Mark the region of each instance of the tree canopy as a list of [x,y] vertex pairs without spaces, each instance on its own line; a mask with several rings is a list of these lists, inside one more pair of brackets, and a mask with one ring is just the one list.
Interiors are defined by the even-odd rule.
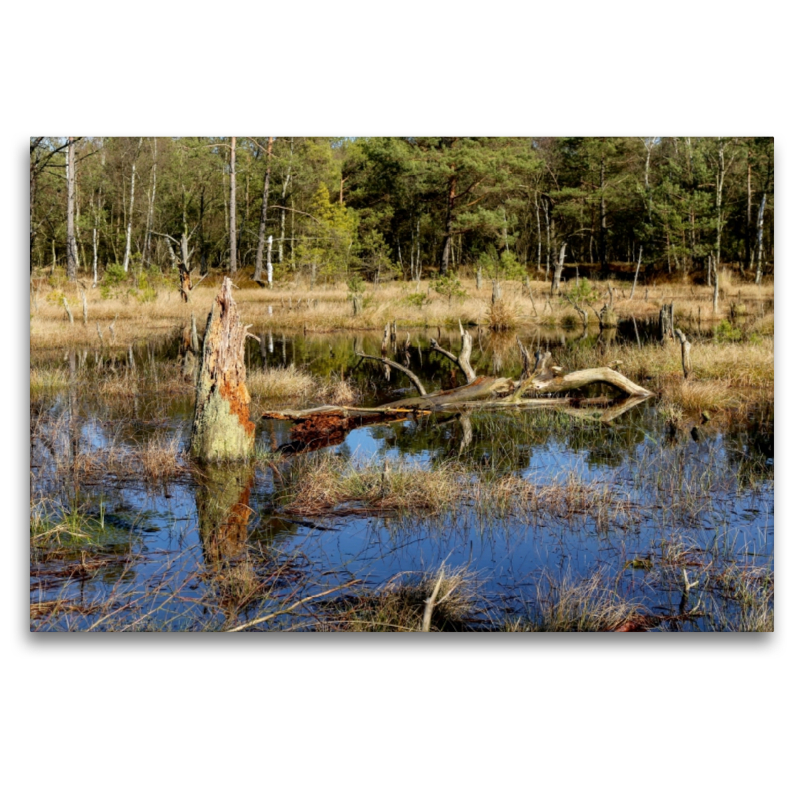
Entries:
[[[443,276],[462,267],[506,263],[546,272],[566,243],[566,261],[602,271],[634,262],[641,248],[644,265],[668,273],[703,274],[709,254],[747,275],[770,271],[774,256],[774,149],[771,137],[373,137],[349,139],[325,137],[176,137],[71,137],[31,138],[31,268],[63,268],[68,257],[68,152],[74,147],[73,233],[79,273],[102,273],[123,264],[133,270],[175,268],[182,257],[176,243],[191,237],[191,268],[226,271],[230,264],[232,219],[239,269],[251,274],[267,235],[273,237],[276,280],[299,276],[315,281],[396,276],[410,278],[421,269]],[[235,142],[235,192],[231,192],[231,142]]]

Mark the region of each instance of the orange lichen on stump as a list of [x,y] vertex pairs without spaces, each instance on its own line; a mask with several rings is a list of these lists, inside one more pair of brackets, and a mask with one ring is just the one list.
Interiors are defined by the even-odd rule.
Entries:
[[237,308],[231,292],[232,285],[229,278],[225,278],[212,306],[203,342],[201,366],[197,382],[195,414],[192,432],[191,451],[199,460],[240,459],[247,458],[253,447],[255,427],[249,416],[250,396],[246,386],[246,372],[244,362],[244,349],[247,332],[240,322]]

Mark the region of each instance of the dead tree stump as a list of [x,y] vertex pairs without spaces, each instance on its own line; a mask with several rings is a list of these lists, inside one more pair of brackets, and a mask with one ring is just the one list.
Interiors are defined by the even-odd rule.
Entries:
[[683,332],[679,329],[675,329],[675,333],[681,344],[681,350],[682,366],[685,380],[689,379],[691,372],[691,363],[690,354],[691,344]]
[[665,344],[669,340],[675,338],[674,319],[674,303],[662,304],[659,316],[659,323],[661,344]]
[[202,358],[197,380],[195,413],[191,438],[191,454],[202,461],[247,459],[253,449],[255,426],[249,419],[250,396],[245,381],[244,349],[247,330],[240,322],[237,308],[232,296],[230,279],[226,277],[218,294],[213,302],[203,341]]

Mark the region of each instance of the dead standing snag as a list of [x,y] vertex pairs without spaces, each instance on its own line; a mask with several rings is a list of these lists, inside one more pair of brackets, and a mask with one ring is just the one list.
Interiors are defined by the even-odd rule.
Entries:
[[244,348],[247,332],[240,322],[237,308],[232,296],[230,279],[226,277],[213,303],[203,340],[202,359],[197,381],[195,413],[191,438],[191,454],[202,461],[247,459],[253,449],[255,426],[249,417],[250,396],[245,383]]

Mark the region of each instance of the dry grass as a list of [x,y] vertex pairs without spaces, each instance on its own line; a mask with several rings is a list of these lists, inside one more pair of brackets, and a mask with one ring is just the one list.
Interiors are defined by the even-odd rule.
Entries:
[[538,586],[530,619],[518,618],[507,622],[505,630],[517,632],[591,632],[614,631],[641,617],[642,609],[640,605],[619,596],[608,584],[608,578],[599,572],[587,579],[575,582],[568,578]]
[[590,514],[602,508],[611,513],[617,510],[618,502],[607,484],[596,482],[586,482],[574,473],[567,473],[564,477],[554,476],[549,484],[534,484],[516,475],[507,475],[482,487],[482,491],[493,508],[500,512],[536,515],[546,514],[566,518],[576,515]]
[[[661,396],[663,402],[688,412],[705,410],[747,413],[748,406],[757,403],[770,402],[774,394],[774,341],[766,337],[750,342],[725,343],[705,340],[693,342],[691,350],[692,371],[688,381],[684,381],[679,344],[670,342],[665,346],[653,343],[647,344],[640,348],[631,343],[606,345],[602,353],[602,363],[618,362],[616,368],[628,378]],[[576,348],[560,356],[561,365],[569,371],[597,366],[597,351],[589,348]]]
[[518,325],[522,317],[519,307],[515,302],[501,299],[489,306],[486,317],[486,323],[490,331],[506,331],[515,329]]
[[305,400],[312,399],[337,405],[345,405],[353,403],[356,399],[356,393],[353,387],[348,381],[340,379],[321,380],[290,363],[287,367],[280,367],[263,370],[251,370],[247,377],[247,385],[252,399],[259,402],[270,399],[278,399],[297,398]]
[[95,477],[139,478],[149,483],[167,482],[190,473],[191,468],[182,449],[178,434],[159,433],[142,446],[125,446],[117,444],[78,454],[73,460],[61,464],[61,471],[69,471],[70,475],[84,479]]
[[31,398],[41,394],[45,394],[65,390],[69,385],[69,375],[67,369],[49,366],[30,367],[30,394]]
[[326,454],[299,467],[283,500],[285,513],[307,516],[361,513],[377,514],[388,513],[440,514],[452,509],[463,493],[462,482],[466,479],[463,468],[455,464],[446,464],[430,470],[402,463],[388,464],[343,462],[338,456]]
[[733,409],[742,404],[745,399],[743,394],[734,390],[728,381],[712,380],[697,382],[679,380],[672,382],[666,382],[662,384],[662,399],[670,406],[676,406],[686,412],[721,411]]
[[492,472],[477,480],[466,466],[457,462],[444,462],[427,469],[415,464],[368,461],[363,463],[344,461],[336,455],[326,454],[296,466],[287,478],[281,499],[284,513],[306,517],[362,514],[379,515],[402,515],[428,517],[451,515],[470,509],[497,518],[511,515],[523,518],[549,517],[567,520],[576,516],[592,517],[599,526],[606,526],[611,519],[622,525],[629,521],[631,506],[629,501],[613,492],[609,486],[594,482],[586,482],[574,473],[554,476],[548,484],[536,484],[515,475],[496,476]]
[[718,596],[711,595],[712,612],[709,616],[713,630],[752,632],[774,632],[774,572],[771,568],[761,567],[731,565],[719,574],[711,576],[711,587]]
[[[410,574],[404,573],[393,578],[377,591],[352,596],[332,604],[331,614],[317,629],[322,630],[369,632],[409,632],[422,630],[426,601],[432,596],[439,579],[439,573]],[[463,568],[453,570],[444,568],[431,615],[430,631],[460,631],[470,629],[470,619],[479,606],[478,583],[475,576]]]

